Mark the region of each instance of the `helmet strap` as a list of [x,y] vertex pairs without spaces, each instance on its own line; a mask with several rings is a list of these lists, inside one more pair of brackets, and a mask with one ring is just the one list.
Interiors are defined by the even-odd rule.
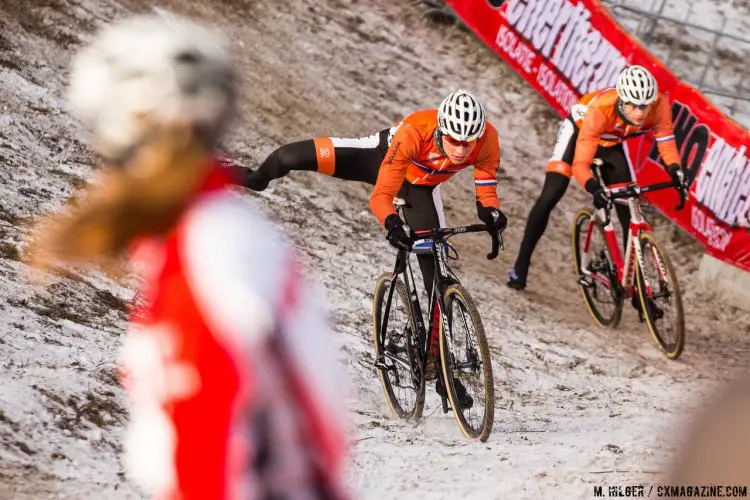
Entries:
[[444,150],[443,145],[442,134],[437,126],[433,134],[433,138],[436,145],[442,156],[447,156]]
[[638,126],[629,120],[624,110],[624,101],[618,97],[616,102],[615,109],[617,116],[623,120],[627,124],[631,126],[637,127]]

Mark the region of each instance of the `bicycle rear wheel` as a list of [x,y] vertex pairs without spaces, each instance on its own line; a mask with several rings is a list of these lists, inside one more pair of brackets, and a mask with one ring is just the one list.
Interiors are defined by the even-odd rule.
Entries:
[[590,210],[581,208],[577,213],[574,219],[572,238],[573,256],[575,273],[585,306],[596,323],[603,327],[616,327],[619,323],[622,315],[623,301],[622,297],[615,288],[617,280],[617,275],[612,257],[603,228],[594,218]]
[[[461,285],[451,285],[445,290],[444,299],[449,329],[445,330],[441,320],[440,349],[444,381],[448,398],[459,426],[467,437],[474,440],[486,441],[491,433],[494,419],[494,382],[489,349],[480,315],[471,296]],[[473,402],[470,408],[461,408],[456,386],[459,381],[467,393],[472,398]]]
[[642,233],[639,237],[643,258],[639,265],[637,276],[637,285],[640,302],[646,324],[656,343],[669,359],[678,359],[684,347],[685,337],[685,325],[681,294],[675,272],[667,255],[658,245],[650,233]]
[[[392,281],[392,274],[383,274],[378,280],[374,291],[373,310],[373,329],[376,365],[386,398],[390,407],[397,416],[408,421],[415,421],[421,417],[425,400],[425,385],[414,318],[411,313],[404,283],[398,278],[396,284],[389,310],[386,310],[386,304]],[[388,319],[385,332],[381,331],[387,314]]]

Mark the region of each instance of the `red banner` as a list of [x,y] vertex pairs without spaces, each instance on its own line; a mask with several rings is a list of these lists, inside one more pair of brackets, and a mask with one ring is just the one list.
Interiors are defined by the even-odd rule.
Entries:
[[[750,133],[723,114],[699,92],[679,79],[618,25],[607,9],[595,0],[447,0],[465,24],[521,75],[563,116],[567,116],[572,105],[585,93],[613,85],[619,72],[630,63],[647,67],[656,76],[660,91],[671,101],[674,130],[683,165],[691,181],[690,199],[682,211],[676,213],[677,193],[667,190],[649,195],[649,199],[667,216],[697,238],[712,256],[750,271],[750,165],[746,152],[750,147]],[[661,166],[653,136],[644,135],[627,141],[625,147],[639,183],[644,185],[670,179]]]

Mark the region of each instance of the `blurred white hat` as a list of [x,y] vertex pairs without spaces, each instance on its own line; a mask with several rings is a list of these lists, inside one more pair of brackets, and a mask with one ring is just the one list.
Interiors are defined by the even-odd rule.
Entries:
[[235,98],[235,75],[225,42],[205,27],[177,16],[135,16],[106,27],[99,32],[90,44],[73,57],[68,98],[72,112],[84,121],[90,130],[94,147],[107,161],[121,161],[137,148],[155,126],[175,124],[193,125],[210,145],[219,137],[231,114]]

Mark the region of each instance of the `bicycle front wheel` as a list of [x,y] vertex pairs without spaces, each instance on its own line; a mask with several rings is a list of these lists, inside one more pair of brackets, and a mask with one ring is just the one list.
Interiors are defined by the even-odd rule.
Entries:
[[667,255],[656,242],[650,233],[642,233],[639,238],[643,258],[639,265],[637,276],[637,285],[642,314],[649,330],[657,344],[667,357],[671,359],[678,359],[684,347],[685,337],[685,324],[681,294],[675,272]]
[[[421,360],[414,318],[411,312],[405,287],[401,279],[397,279],[389,309],[385,308],[392,282],[392,274],[383,274],[378,280],[374,291],[373,310],[373,328],[375,351],[375,362],[387,401],[392,410],[399,418],[409,421],[416,421],[421,417],[425,400],[425,383],[421,371]],[[381,328],[388,318],[385,331]]]
[[447,330],[441,322],[440,349],[444,381],[448,398],[459,426],[467,437],[474,440],[486,441],[491,433],[494,417],[494,382],[489,349],[481,319],[473,300],[467,291],[460,285],[451,285],[445,290],[444,299],[448,324]]
[[594,218],[592,213],[587,209],[580,209],[574,219],[572,238],[573,257],[575,273],[585,306],[596,323],[601,326],[614,328],[620,323],[623,305],[623,299],[615,289],[617,276],[613,260],[603,228]]

